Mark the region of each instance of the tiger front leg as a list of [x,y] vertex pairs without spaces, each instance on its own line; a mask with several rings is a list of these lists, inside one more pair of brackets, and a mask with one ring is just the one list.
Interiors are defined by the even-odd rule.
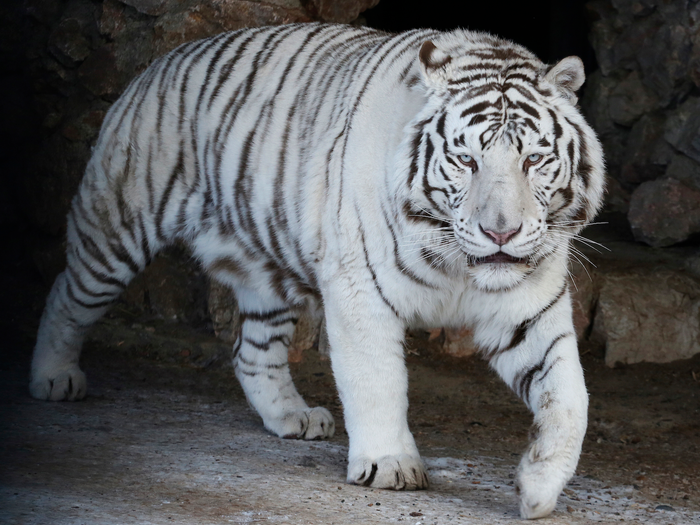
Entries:
[[491,360],[491,365],[523,400],[534,414],[534,422],[530,434],[530,442],[520,462],[516,477],[516,491],[519,495],[520,513],[523,518],[532,519],[549,515],[555,507],[558,497],[567,482],[575,474],[587,425],[588,398],[571,318],[570,304],[567,293],[548,313],[528,328],[524,338],[518,346],[499,351]]
[[349,437],[349,462],[347,476],[347,483],[384,489],[407,490],[424,489],[428,487],[428,476],[407,423],[408,397],[408,383],[403,351],[404,325],[391,309],[377,295],[370,282],[368,290],[351,282],[344,288],[341,278],[324,297],[326,323],[331,351],[331,362],[340,397],[343,404],[346,429]]

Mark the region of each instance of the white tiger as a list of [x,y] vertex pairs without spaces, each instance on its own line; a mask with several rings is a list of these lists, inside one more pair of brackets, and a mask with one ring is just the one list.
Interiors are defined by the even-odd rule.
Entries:
[[293,386],[287,363],[287,348],[300,309],[310,301],[320,301],[324,310],[334,372],[350,440],[347,482],[390,489],[422,489],[428,486],[427,474],[407,423],[407,374],[402,343],[407,326],[469,325],[490,364],[534,413],[534,433],[516,475],[522,517],[535,518],[550,514],[563,487],[576,468],[587,423],[587,394],[579,361],[566,276],[570,241],[600,208],[605,170],[599,143],[574,104],[584,76],[581,60],[572,56],[549,68],[524,48],[490,35],[460,30],[449,33],[421,30],[394,35],[358,27],[316,24],[244,29],[184,45],[158,60],[132,83],[108,113],[68,218],[68,267],[55,281],[42,318],[32,364],[31,394],[39,399],[72,400],[86,396],[86,379],[78,364],[83,334],[160,248],[178,239],[187,243],[210,276],[234,288],[244,322],[232,355],[236,374],[267,429],[282,437],[313,439],[333,436],[335,422],[326,408],[309,408]]

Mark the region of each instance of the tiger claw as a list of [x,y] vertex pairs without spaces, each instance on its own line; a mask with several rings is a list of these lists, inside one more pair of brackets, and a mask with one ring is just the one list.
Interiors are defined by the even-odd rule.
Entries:
[[351,460],[348,470],[347,481],[348,483],[362,486],[395,490],[418,490],[427,489],[429,485],[426,469],[421,459],[407,454],[403,454],[395,456],[385,456],[375,460],[364,457]]

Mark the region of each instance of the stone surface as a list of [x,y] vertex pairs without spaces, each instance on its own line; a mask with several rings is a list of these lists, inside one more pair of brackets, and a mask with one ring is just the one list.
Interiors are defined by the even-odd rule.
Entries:
[[693,189],[674,179],[659,179],[641,184],[633,193],[630,203],[628,217],[635,239],[655,247],[669,246],[686,240],[694,233],[700,232],[700,190]]
[[700,280],[700,251],[694,256],[686,259],[684,263],[684,269],[688,271],[691,275]]
[[674,144],[680,151],[697,162],[700,162],[700,108],[696,108],[688,117],[679,129],[677,134],[671,134],[675,139]]
[[130,79],[117,66],[116,52],[114,44],[105,44],[93,53],[90,56],[81,66],[78,71],[78,77],[84,86],[96,96],[108,98],[109,100],[116,99],[126,86]]
[[465,358],[473,355],[477,353],[478,349],[473,340],[473,331],[466,328],[445,328],[444,335],[443,352],[453,357]]
[[606,210],[613,212],[618,212],[627,215],[629,208],[629,204],[631,196],[631,192],[624,188],[618,180],[609,177],[607,180],[604,205]]
[[60,18],[51,29],[48,39],[48,49],[55,58],[64,66],[70,68],[83,61],[91,52],[99,36],[95,23],[98,7],[88,0],[71,0],[64,3],[64,8]]
[[617,37],[612,47],[613,63],[611,70],[630,70],[636,67],[641,48],[658,32],[661,22],[657,16],[629,17],[623,17],[616,19],[617,33]]
[[[207,297],[207,307],[216,337],[229,344],[235,343],[241,324],[238,306],[232,289],[216,281],[210,279]],[[322,313],[315,311],[303,312],[297,323],[288,351],[288,361],[294,363],[302,362],[304,353],[316,347],[321,351],[321,334],[324,333]],[[325,347],[322,352],[325,357],[329,354]]]
[[[688,67],[690,77],[696,87],[700,87],[700,32],[694,32],[691,36],[692,49]],[[695,9],[696,13],[700,10],[700,6],[696,4]],[[694,24],[700,21],[699,19],[694,19]]]
[[615,124],[610,114],[608,101],[619,80],[618,75],[605,76],[599,71],[594,71],[586,80],[584,95],[581,100],[582,111],[591,125],[598,134],[604,149],[606,164],[610,173],[617,174],[627,155],[627,149],[626,144],[629,133],[628,129]]
[[124,4],[133,7],[139,12],[147,15],[158,16],[164,14],[173,3],[168,0],[118,0]]
[[225,31],[264,25],[273,25],[297,22],[309,22],[315,19],[297,2],[289,2],[285,5],[247,0],[216,0],[200,1],[190,0],[176,5],[174,9],[169,9],[156,19],[154,26],[155,38],[155,55],[159,56],[186,42],[220,33]]
[[675,154],[672,158],[665,173],[665,177],[675,179],[695,189],[700,190],[700,163],[697,162],[681,154]]
[[99,20],[99,30],[101,34],[114,38],[124,31],[128,24],[128,20],[125,14],[125,7],[124,3],[117,0],[104,0],[102,4],[102,9]]
[[[611,209],[624,210],[624,193],[631,194],[641,184],[670,176],[690,184],[691,176],[677,176],[679,169],[687,170],[688,166],[675,165],[671,171],[667,169],[677,151],[700,163],[700,100],[692,88],[700,85],[700,34],[697,29],[700,18],[700,5],[696,2],[660,2],[653,0],[597,0],[587,3],[586,8],[592,22],[590,38],[600,69],[589,76],[581,105],[603,144],[609,175],[620,184],[609,186],[619,191],[605,202]],[[674,227],[679,231],[685,228],[682,220]],[[663,140],[658,134],[663,128]]]
[[583,260],[572,260],[569,265],[570,277],[570,291],[572,303],[574,326],[578,342],[584,340],[588,335],[590,326],[593,319],[597,290],[596,287],[596,276],[594,267],[590,262]]
[[617,84],[610,94],[609,99],[609,112],[610,116],[615,123],[625,126],[631,126],[643,115],[650,112],[656,108],[658,104],[657,98],[642,83],[639,72],[633,71],[623,80]]
[[315,14],[324,21],[339,23],[348,23],[354,21],[359,15],[363,11],[377,5],[380,0],[309,0],[306,5],[313,6]]
[[203,323],[208,317],[206,299],[207,282],[197,264],[190,260],[187,252],[179,247],[173,247],[160,253],[142,273],[135,277],[122,295],[122,299],[129,305],[146,311],[168,322],[179,322],[197,325]]
[[686,124],[700,112],[700,98],[696,97],[689,97],[686,101],[667,113],[667,118],[664,127],[664,136],[668,143],[677,148],[680,148]]
[[82,33],[81,25],[77,19],[69,18],[61,21],[58,26],[52,33],[50,37],[49,44],[52,53],[60,60],[70,66],[82,61],[89,55],[91,51],[89,41]]
[[603,135],[611,133],[615,131],[616,127],[610,115],[609,106],[608,102],[612,95],[613,90],[616,88],[619,80],[617,76],[604,76],[600,70],[597,70],[586,77],[584,97],[581,100],[581,107],[589,123],[598,133]]
[[632,127],[627,143],[626,154],[620,177],[623,182],[629,184],[637,184],[657,178],[662,175],[673,153],[672,149],[663,137],[663,132],[665,120],[664,116],[658,113],[646,113]]
[[638,16],[636,17],[643,16],[650,14],[656,6],[656,0],[611,0],[612,6],[619,12],[625,15]]
[[228,287],[214,280],[210,279],[209,284],[207,304],[209,314],[216,336],[223,341],[232,344],[236,341],[240,326],[240,319],[238,306],[233,291]]
[[320,312],[304,312],[300,317],[295,328],[294,334],[288,352],[288,358],[290,362],[298,363],[302,361],[304,352],[311,350],[315,347],[318,348],[323,319]]
[[593,332],[595,336],[605,342],[605,361],[608,366],[614,366],[618,363],[629,364],[643,362],[667,362],[688,358],[700,352],[700,281],[682,272],[652,269],[647,271],[641,270],[605,274],[601,279],[600,291],[597,302]]
[[688,65],[691,51],[690,34],[689,29],[683,25],[680,20],[674,20],[670,22],[668,21],[650,38],[646,39],[639,50],[638,61],[645,84],[654,91],[662,103],[668,104],[683,97],[690,89],[692,85],[688,72]]
[[594,0],[596,1],[587,2],[585,6],[588,16],[592,21],[589,39],[590,38],[591,44],[595,50],[599,68],[603,75],[608,76],[614,69],[615,62],[614,53],[614,45],[618,37],[617,32],[613,26],[613,21],[615,12],[610,3],[602,0]]

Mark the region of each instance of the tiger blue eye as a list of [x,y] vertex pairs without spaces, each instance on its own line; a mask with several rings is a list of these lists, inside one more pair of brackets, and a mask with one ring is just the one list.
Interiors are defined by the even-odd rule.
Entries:
[[473,158],[469,155],[459,155],[458,158],[461,163],[465,165],[473,168],[476,163],[475,162]]
[[532,154],[528,156],[528,160],[533,163],[535,163],[539,161],[542,157],[540,154]]

